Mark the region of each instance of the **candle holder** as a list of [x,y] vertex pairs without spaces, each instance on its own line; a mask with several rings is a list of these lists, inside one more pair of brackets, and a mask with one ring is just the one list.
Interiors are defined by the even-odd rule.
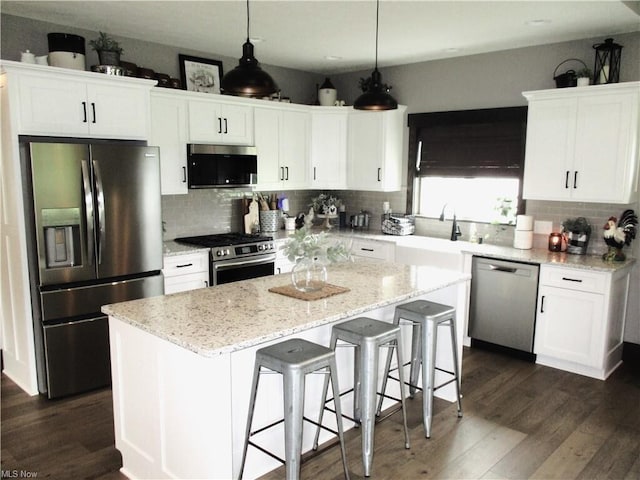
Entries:
[[561,252],[562,250],[562,237],[563,237],[561,233],[552,233],[549,235],[548,246],[549,251],[556,252]]

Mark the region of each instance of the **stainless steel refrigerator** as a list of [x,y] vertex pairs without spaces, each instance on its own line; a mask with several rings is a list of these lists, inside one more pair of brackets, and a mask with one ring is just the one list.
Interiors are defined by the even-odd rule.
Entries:
[[162,233],[159,154],[158,148],[124,143],[55,143],[30,141],[21,143],[26,211],[32,212],[27,221],[30,236],[29,257],[39,390],[50,398],[60,397],[108,385],[111,381],[109,351],[108,320],[100,311],[102,305],[163,294],[162,259]]

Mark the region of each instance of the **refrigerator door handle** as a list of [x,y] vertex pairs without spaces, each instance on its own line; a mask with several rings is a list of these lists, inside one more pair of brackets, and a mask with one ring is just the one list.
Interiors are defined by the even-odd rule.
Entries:
[[98,163],[94,159],[93,163],[95,179],[95,184],[97,204],[98,230],[99,228],[98,243],[98,264],[102,264],[102,251],[106,241],[105,215],[104,194],[102,179]]
[[81,167],[84,195],[86,222],[86,228],[87,234],[86,236],[88,261],[89,265],[93,265],[94,254],[94,212],[93,199],[88,165],[86,160],[81,160]]

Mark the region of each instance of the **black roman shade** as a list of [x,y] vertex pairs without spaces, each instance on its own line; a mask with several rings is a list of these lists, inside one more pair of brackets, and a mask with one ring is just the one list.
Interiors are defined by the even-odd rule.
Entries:
[[410,158],[414,159],[415,176],[476,177],[523,177],[527,107],[510,107],[504,108],[414,114],[410,114],[408,119],[410,130]]

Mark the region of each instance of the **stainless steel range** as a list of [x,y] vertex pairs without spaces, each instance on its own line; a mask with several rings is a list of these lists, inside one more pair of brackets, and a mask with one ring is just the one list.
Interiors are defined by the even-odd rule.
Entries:
[[223,233],[210,235],[176,238],[176,242],[210,248],[210,285],[216,285],[274,274],[275,258],[275,244],[272,237],[238,233]]

